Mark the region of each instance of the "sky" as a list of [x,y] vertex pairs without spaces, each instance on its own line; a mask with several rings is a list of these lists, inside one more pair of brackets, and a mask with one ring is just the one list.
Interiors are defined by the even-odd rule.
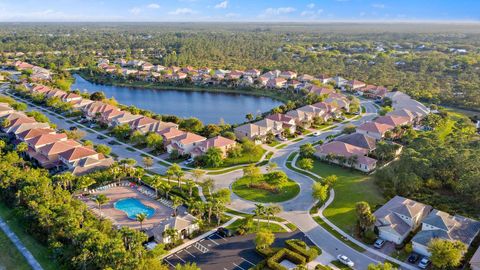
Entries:
[[0,0],[0,22],[30,22],[61,21],[84,22],[88,21],[101,22],[109,21],[124,22],[146,21],[151,22],[201,21],[256,22],[314,22],[347,21],[438,21],[480,22],[480,0],[328,0],[160,0]]

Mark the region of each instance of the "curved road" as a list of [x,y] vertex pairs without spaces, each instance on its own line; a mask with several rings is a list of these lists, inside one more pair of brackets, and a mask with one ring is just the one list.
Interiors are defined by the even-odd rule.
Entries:
[[[291,200],[278,204],[282,206],[283,212],[278,215],[294,224],[303,232],[318,246],[322,248],[323,252],[321,258],[321,263],[327,263],[334,259],[339,254],[343,254],[349,257],[355,264],[355,269],[367,269],[368,264],[380,262],[368,256],[353,249],[341,241],[317,224],[310,215],[309,211],[315,202],[311,195],[313,180],[286,167],[286,163],[289,156],[292,152],[297,151],[299,146],[308,142],[312,143],[320,140],[325,140],[327,136],[336,134],[342,131],[344,126],[348,124],[359,125],[367,121],[371,120],[377,116],[377,109],[372,101],[362,101],[362,105],[367,109],[360,119],[344,124],[340,124],[334,129],[322,132],[320,136],[314,137],[306,137],[299,142],[293,143],[282,149],[276,149],[270,161],[278,163],[278,168],[284,171],[288,176],[300,185],[300,192],[296,197]],[[225,174],[212,176],[215,181],[215,188],[229,188],[235,180],[243,175],[242,169]],[[244,200],[232,193],[231,197],[232,201],[229,207],[237,211],[251,213],[255,206],[253,202]]]

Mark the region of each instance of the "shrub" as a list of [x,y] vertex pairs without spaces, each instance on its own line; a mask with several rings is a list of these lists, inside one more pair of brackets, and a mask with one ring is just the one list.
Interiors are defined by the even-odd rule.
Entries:
[[333,269],[331,267],[318,264],[317,266],[316,264],[315,270],[329,270]]
[[321,254],[321,250],[317,247],[313,246],[309,248],[308,247],[305,242],[298,239],[290,239],[285,242],[286,246],[291,250],[305,257],[307,262],[309,262],[313,260],[320,254]]
[[262,249],[256,248],[256,252],[263,256],[263,257],[268,258],[272,256],[282,248],[277,248],[267,247]]
[[285,259],[286,259],[297,265],[304,265],[306,262],[305,257],[288,249],[284,248],[280,250],[274,255],[267,260],[267,266],[272,269],[275,270],[287,270],[284,266],[280,265],[279,261],[280,262]]
[[372,230],[368,230],[370,231],[365,232],[364,237],[363,237],[365,242],[369,244],[373,244],[375,241],[377,237],[377,236]]

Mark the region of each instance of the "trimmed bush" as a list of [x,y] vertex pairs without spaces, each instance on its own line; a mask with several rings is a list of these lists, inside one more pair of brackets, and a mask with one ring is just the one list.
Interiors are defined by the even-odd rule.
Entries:
[[318,264],[317,266],[316,264],[315,270],[329,270],[333,269],[331,267]]
[[284,248],[280,250],[274,255],[267,260],[267,266],[273,270],[289,270],[284,267],[284,266],[280,265],[279,261],[280,262],[285,259],[286,259],[297,265],[304,265],[306,262],[305,257],[288,249]]
[[262,249],[257,249],[256,247],[256,252],[263,256],[264,257],[268,258],[272,256],[282,248],[276,248],[269,247]]
[[318,256],[321,254],[321,250],[317,247],[313,246],[309,248],[308,247],[305,242],[298,239],[290,239],[285,242],[286,246],[291,250],[305,257],[306,261],[309,262],[313,260]]

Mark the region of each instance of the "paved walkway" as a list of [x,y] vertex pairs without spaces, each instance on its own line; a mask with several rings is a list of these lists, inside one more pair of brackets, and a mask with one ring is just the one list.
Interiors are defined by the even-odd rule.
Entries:
[[0,227],[3,231],[16,247],[19,251],[26,259],[29,265],[35,270],[44,270],[38,262],[30,252],[23,244],[20,240],[4,221],[0,216]]

